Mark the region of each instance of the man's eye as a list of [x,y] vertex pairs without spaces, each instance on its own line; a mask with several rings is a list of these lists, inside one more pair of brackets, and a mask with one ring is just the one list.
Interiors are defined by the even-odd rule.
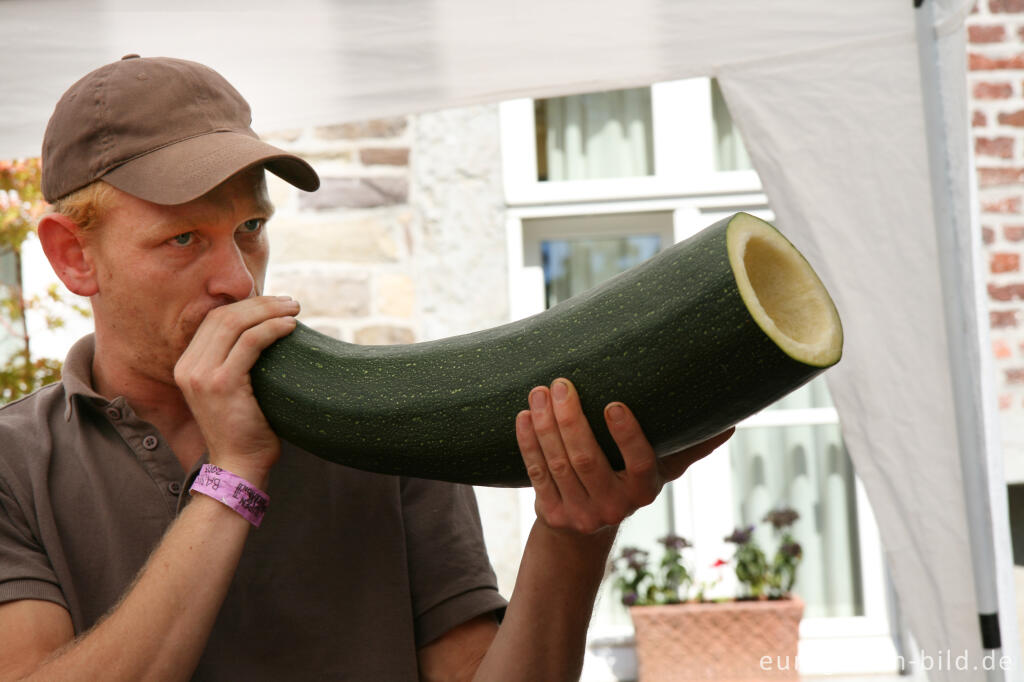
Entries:
[[194,236],[192,232],[188,232],[177,235],[170,240],[174,245],[181,246],[186,246],[190,245],[193,240]]
[[260,230],[264,224],[264,220],[259,218],[253,218],[255,219],[250,219],[244,222],[242,226],[242,232],[256,232]]

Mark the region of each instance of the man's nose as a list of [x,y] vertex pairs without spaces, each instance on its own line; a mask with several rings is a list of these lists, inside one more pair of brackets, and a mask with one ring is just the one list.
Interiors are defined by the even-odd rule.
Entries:
[[214,296],[225,296],[235,300],[241,300],[249,297],[255,293],[255,280],[243,255],[232,239],[220,244],[214,250],[209,277],[209,293]]

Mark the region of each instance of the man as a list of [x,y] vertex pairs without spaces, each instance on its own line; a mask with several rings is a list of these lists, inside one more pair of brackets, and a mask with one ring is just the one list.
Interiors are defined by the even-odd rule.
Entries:
[[[625,405],[609,404],[605,417],[628,466],[613,473],[593,438],[572,385],[563,379],[532,391],[514,426],[537,499],[537,515],[508,607],[495,588],[470,487],[371,474],[329,464],[280,441],[270,430],[252,394],[247,374],[261,351],[294,328],[298,302],[262,294],[268,256],[265,225],[273,210],[266,193],[264,168],[307,192],[320,182],[308,164],[255,138],[246,101],[215,72],[191,61],[130,56],[90,73],[65,93],[51,118],[43,144],[43,190],[56,209],[39,223],[39,238],[56,273],[71,291],[91,299],[96,331],[70,350],[62,381],[0,411],[0,679],[121,680],[249,679],[456,680],[567,680],[578,677],[591,610],[617,524],[728,436],[658,461]],[[273,501],[244,508],[208,489],[217,476],[232,477],[260,501],[268,490]]]

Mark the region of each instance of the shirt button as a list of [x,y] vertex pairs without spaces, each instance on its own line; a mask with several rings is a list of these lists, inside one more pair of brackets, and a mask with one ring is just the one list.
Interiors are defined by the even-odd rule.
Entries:
[[107,416],[112,420],[119,420],[121,417],[121,412],[118,408],[114,407],[107,407],[106,412]]
[[154,450],[158,445],[158,439],[152,435],[148,435],[144,437],[142,443],[143,447],[148,450]]
[[173,481],[168,484],[168,490],[172,495],[177,496],[181,493],[182,489],[181,483],[177,481]]

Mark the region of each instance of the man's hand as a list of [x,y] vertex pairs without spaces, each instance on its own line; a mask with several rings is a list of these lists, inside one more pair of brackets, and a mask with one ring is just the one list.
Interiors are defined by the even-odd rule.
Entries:
[[175,381],[181,389],[206,442],[211,462],[259,485],[264,482],[280,453],[280,444],[263,415],[253,394],[249,373],[262,351],[276,340],[290,333],[295,327],[299,304],[290,298],[261,296],[250,298],[217,308],[208,313],[176,365],[174,372]]
[[550,387],[537,387],[529,395],[530,409],[518,414],[516,424],[517,438],[530,480],[536,492],[536,512],[540,521],[555,530],[568,530],[583,534],[592,534],[606,527],[615,526],[639,508],[651,504],[666,483],[680,477],[690,465],[708,454],[732,436],[732,429],[678,453],[658,458],[629,409],[621,403],[614,402],[606,406],[604,414],[609,430],[623,457],[625,468],[621,472],[612,470],[583,413],[577,392],[568,380],[559,378]]
[[591,430],[574,387],[566,379],[558,379],[549,387],[536,387],[529,396],[530,409],[517,415],[516,432],[524,463],[536,493],[537,518],[526,545],[506,615],[474,678],[482,680],[579,680],[585,651],[587,628],[618,524],[635,510],[653,501],[665,483],[679,477],[690,464],[711,452],[731,436],[730,430],[689,449],[658,459],[630,410],[614,401],[605,408],[605,420],[626,464],[624,471],[613,471]]

